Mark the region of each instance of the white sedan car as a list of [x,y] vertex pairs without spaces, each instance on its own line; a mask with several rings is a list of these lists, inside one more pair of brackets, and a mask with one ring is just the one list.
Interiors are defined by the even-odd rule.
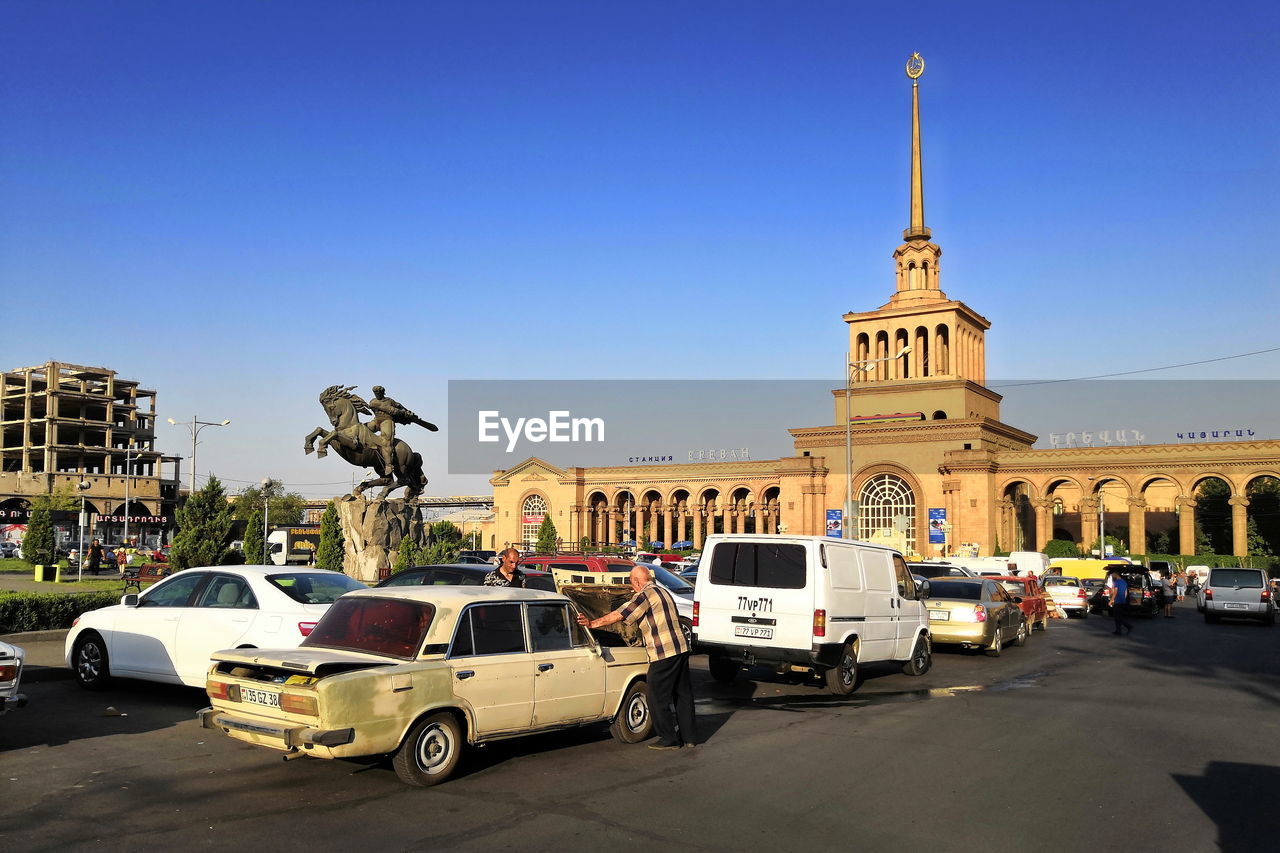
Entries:
[[124,595],[119,604],[84,613],[76,620],[66,639],[65,658],[80,684],[87,689],[102,689],[116,676],[204,687],[212,653],[227,648],[296,647],[308,634],[331,603],[347,591],[368,588],[364,584],[338,572],[314,569],[289,569],[273,566],[217,566],[182,570],[148,588],[144,593]]
[[24,650],[20,647],[0,641],[0,715],[25,705],[26,697],[19,692],[24,656]]

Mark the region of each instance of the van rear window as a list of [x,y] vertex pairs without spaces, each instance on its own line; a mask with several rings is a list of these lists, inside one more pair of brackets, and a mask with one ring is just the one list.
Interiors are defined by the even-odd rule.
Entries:
[[710,579],[713,584],[784,589],[800,589],[805,587],[807,578],[805,549],[803,545],[747,542],[722,542],[715,545],[711,560]]
[[1210,572],[1209,587],[1216,587],[1262,588],[1263,584],[1262,578],[1264,574],[1259,570],[1237,569],[1215,569]]

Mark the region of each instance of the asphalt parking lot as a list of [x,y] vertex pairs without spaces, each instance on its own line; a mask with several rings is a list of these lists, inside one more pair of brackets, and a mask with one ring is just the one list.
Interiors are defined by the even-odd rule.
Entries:
[[1048,850],[1257,850],[1273,846],[1273,801],[1280,788],[1280,668],[1276,666],[1277,629],[1243,622],[1206,626],[1187,602],[1176,620],[1138,620],[1132,637],[1113,638],[1107,618],[1059,621],[998,659],[940,649],[930,674],[912,679],[891,666],[864,668],[864,684],[852,697],[834,698],[815,683],[752,669],[731,686],[709,681],[704,658],[694,658],[703,749],[670,753],[614,743],[603,726],[506,742],[470,752],[457,778],[432,790],[403,787],[388,766],[307,760],[289,761],[198,727],[193,713],[207,703],[197,690],[121,681],[109,692],[89,693],[67,679],[28,684],[29,706],[0,719],[0,782],[5,793],[0,842],[12,850],[262,847],[312,850],[375,844],[378,849],[574,850],[684,847],[711,850],[815,849]]

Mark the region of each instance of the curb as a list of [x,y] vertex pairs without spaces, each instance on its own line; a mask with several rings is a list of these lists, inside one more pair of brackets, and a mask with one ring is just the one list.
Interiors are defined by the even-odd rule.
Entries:
[[64,642],[70,629],[61,629],[59,630],[49,630],[22,632],[4,635],[0,635],[0,640],[18,645],[34,642],[51,641]]

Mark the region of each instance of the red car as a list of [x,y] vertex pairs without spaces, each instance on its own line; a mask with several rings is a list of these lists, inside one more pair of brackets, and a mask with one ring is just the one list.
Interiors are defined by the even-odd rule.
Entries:
[[1011,595],[1020,600],[1019,605],[1025,615],[1029,631],[1034,631],[1037,627],[1041,630],[1046,630],[1049,618],[1049,607],[1046,596],[1037,579],[1033,577],[1011,576],[996,576],[991,579],[1000,582]]

